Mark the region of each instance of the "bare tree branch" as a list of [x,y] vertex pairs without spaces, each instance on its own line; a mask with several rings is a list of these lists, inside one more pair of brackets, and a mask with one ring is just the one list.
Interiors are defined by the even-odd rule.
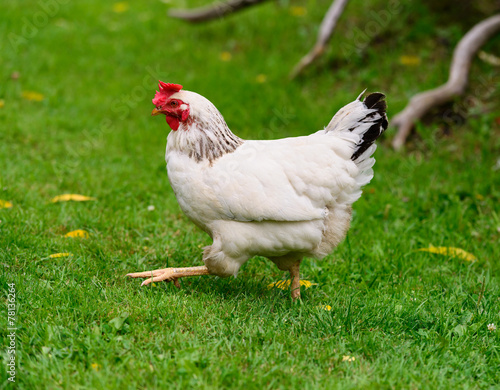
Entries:
[[422,92],[412,97],[405,109],[396,115],[391,122],[392,125],[398,127],[398,131],[392,143],[393,147],[398,150],[402,148],[416,121],[420,119],[430,108],[440,105],[450,100],[454,97],[463,94],[467,85],[469,72],[472,60],[475,54],[486,41],[500,29],[500,13],[484,20],[473,27],[460,41],[455,48],[450,69],[450,75],[448,81],[444,84],[434,89]]
[[304,56],[294,68],[290,74],[290,78],[294,78],[321,55],[324,51],[326,46],[330,39],[340,17],[348,1],[349,0],[334,0],[327,12],[320,26],[316,43],[310,52]]
[[263,2],[268,0],[229,0],[226,2],[220,2],[212,4],[208,6],[186,10],[182,9],[174,9],[169,12],[169,16],[176,18],[182,19],[189,22],[194,23],[207,21],[219,18],[231,13],[233,13],[240,10]]

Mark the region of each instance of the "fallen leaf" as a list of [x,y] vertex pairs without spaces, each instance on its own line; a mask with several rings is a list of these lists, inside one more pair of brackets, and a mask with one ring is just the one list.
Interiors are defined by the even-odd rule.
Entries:
[[259,83],[264,83],[268,80],[267,79],[266,75],[262,74],[258,74],[260,75],[257,75],[256,80]]
[[117,13],[121,13],[126,12],[129,8],[130,7],[128,3],[126,2],[116,2],[118,3],[114,3],[112,8],[113,12]]
[[475,261],[478,259],[474,255],[459,248],[451,247],[435,247],[431,245],[429,248],[422,248],[417,251],[422,251],[454,257],[458,257],[467,261]]
[[78,194],[64,194],[55,197],[50,201],[54,203],[58,202],[75,201],[92,201],[97,199],[95,198],[86,196]]
[[72,256],[72,254],[70,253],[57,253],[49,255],[49,258],[56,258]]
[[[278,288],[283,290],[287,290],[292,282],[288,279],[286,280],[282,280],[275,282],[272,283],[268,285],[268,289],[274,288]],[[300,280],[300,286],[305,286],[303,287],[308,288],[314,285],[318,285],[315,283],[311,283],[310,281],[306,280]]]
[[13,204],[11,202],[3,200],[0,199],[0,209],[3,208],[9,208],[13,207]]
[[34,101],[43,101],[44,99],[44,95],[40,93],[33,91],[23,91],[22,93],[22,97],[27,100]]
[[409,66],[416,66],[420,64],[422,62],[421,61],[420,57],[412,55],[404,55],[400,57],[400,62],[402,65]]
[[227,62],[231,60],[232,56],[230,52],[229,52],[226,51],[221,53],[220,58],[222,61]]
[[79,230],[72,231],[67,233],[64,237],[79,238],[89,238],[89,234],[87,231],[83,230]]
[[305,7],[297,6],[293,6],[291,7],[290,8],[290,13],[294,16],[296,16],[301,17],[306,15],[307,14],[307,10]]

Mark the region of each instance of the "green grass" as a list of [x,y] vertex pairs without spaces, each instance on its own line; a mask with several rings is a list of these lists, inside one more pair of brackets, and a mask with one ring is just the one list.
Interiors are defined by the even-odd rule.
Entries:
[[[211,242],[183,216],[170,187],[164,164],[164,148],[168,127],[162,119],[149,117],[157,79],[181,84],[206,96],[218,107],[235,133],[246,138],[274,138],[307,134],[326,125],[335,111],[367,88],[386,92],[390,116],[401,110],[413,93],[438,85],[446,79],[452,47],[477,19],[456,6],[457,23],[450,23],[451,16],[431,12],[428,3],[412,1],[392,13],[391,20],[364,41],[362,35],[374,18],[367,9],[388,10],[388,2],[352,0],[334,35],[329,52],[295,82],[286,80],[291,67],[311,46],[328,1],[270,3],[217,22],[192,26],[165,17],[169,5],[157,1],[129,2],[130,10],[117,14],[107,2],[64,2],[31,36],[26,26],[43,9],[35,0],[1,4],[0,81],[0,199],[11,201],[14,207],[0,210],[0,282],[3,291],[0,327],[3,341],[0,388],[7,388],[7,283],[15,283],[17,302],[17,387],[24,389],[165,389],[218,388],[296,389],[403,388],[407,389],[494,388],[500,384],[500,331],[489,332],[486,324],[495,323],[500,329],[500,185],[499,152],[500,148],[498,68],[475,59],[467,95],[444,108],[455,123],[443,120],[443,109],[424,121],[403,154],[389,148],[394,129],[388,131],[376,152],[375,178],[355,205],[352,227],[345,242],[323,261],[305,260],[301,269],[303,277],[318,284],[304,291],[301,303],[292,304],[288,292],[266,287],[284,275],[263,257],[250,260],[235,279],[201,278],[183,279],[181,291],[164,282],[147,288],[123,276],[129,272],[162,267],[201,265],[201,248]],[[419,251],[430,245],[460,247],[478,257],[476,263]],[[63,193],[80,193],[98,198],[95,202],[51,204],[49,199]],[[64,238],[65,232],[83,228],[91,232],[88,240]],[[402,66],[399,59],[405,54],[421,58],[419,66]],[[43,93],[43,102],[22,99],[22,91]],[[498,36],[485,46],[486,52],[499,53],[500,40]],[[307,6],[305,17],[292,16],[289,6]],[[72,252],[72,257],[48,258],[57,252]],[[230,61],[220,60],[224,51],[232,53]],[[267,83],[256,82],[257,75],[265,75]]]

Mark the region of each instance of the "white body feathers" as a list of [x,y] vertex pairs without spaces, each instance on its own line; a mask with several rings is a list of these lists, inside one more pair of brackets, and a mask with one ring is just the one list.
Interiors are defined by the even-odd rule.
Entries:
[[[341,109],[326,128],[308,136],[267,141],[244,141],[232,134],[217,109],[205,98],[192,92],[180,91],[172,96],[189,104],[192,118],[168,135],[166,157],[169,178],[181,208],[189,218],[213,238],[213,245],[204,249],[204,261],[211,273],[221,276],[236,275],[242,264],[254,255],[266,256],[275,262],[280,269],[286,270],[293,263],[305,256],[321,258],[331,252],[344,237],[350,225],[351,206],[361,195],[361,187],[372,179],[374,160],[371,156],[377,146],[363,144],[363,138],[369,129],[379,129],[377,136],[386,128],[385,107],[367,108],[365,103],[357,100]],[[353,154],[366,147],[353,161]]]

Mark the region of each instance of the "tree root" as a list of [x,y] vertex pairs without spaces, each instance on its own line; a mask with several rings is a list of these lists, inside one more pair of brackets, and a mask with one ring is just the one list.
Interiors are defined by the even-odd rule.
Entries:
[[308,53],[299,61],[290,74],[291,79],[295,78],[300,73],[308,66],[314,62],[325,51],[325,47],[329,41],[340,17],[348,1],[349,0],[334,0],[321,23],[316,43],[310,52]]
[[187,21],[193,23],[202,22],[220,18],[226,15],[257,4],[267,0],[229,0],[226,2],[215,3],[211,5],[187,10],[181,9],[174,9],[169,12],[169,16]]
[[419,93],[412,97],[405,109],[392,118],[391,125],[398,127],[397,133],[392,142],[392,146],[397,150],[401,149],[404,145],[416,121],[423,117],[426,112],[431,108],[452,100],[452,98],[463,94],[467,85],[469,72],[472,60],[475,54],[486,41],[500,29],[500,14],[489,17],[476,25],[460,40],[454,51],[450,69],[450,75],[448,81],[444,84],[434,89]]

